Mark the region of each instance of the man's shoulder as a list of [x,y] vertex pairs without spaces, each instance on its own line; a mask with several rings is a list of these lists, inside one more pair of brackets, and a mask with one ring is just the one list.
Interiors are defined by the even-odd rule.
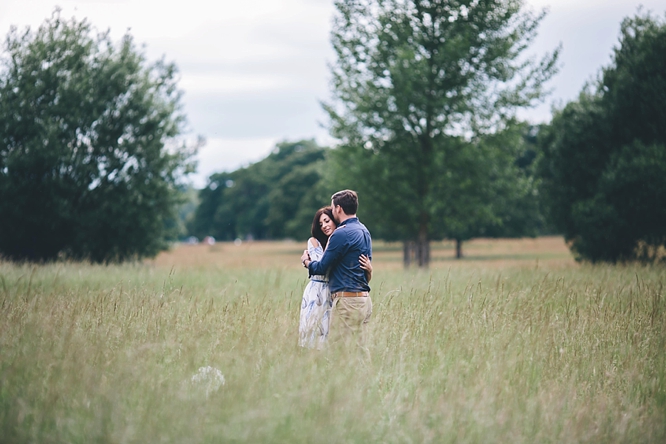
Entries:
[[348,226],[346,225],[348,224],[342,224],[344,225],[340,225],[337,227],[336,228],[332,234],[339,234],[343,233]]
[[359,228],[364,231],[369,233],[369,231],[365,225],[359,221],[358,222]]
[[348,230],[345,230],[346,225],[340,225],[334,230],[329,239],[330,244],[331,240],[336,239],[337,241],[341,241],[347,237],[347,234]]

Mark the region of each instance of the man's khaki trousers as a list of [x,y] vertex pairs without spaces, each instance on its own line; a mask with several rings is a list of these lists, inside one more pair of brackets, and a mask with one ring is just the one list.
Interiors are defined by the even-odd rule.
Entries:
[[365,297],[339,297],[334,300],[331,315],[331,320],[329,332],[331,340],[336,342],[353,340],[359,345],[364,346],[366,333],[365,331],[372,312],[372,305],[371,296]]

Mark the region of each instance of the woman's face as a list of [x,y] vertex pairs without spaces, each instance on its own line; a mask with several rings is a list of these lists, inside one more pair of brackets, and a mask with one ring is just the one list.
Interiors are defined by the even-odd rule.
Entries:
[[327,214],[323,213],[320,217],[320,226],[322,230],[323,233],[329,238],[332,233],[336,227],[335,223],[331,220]]

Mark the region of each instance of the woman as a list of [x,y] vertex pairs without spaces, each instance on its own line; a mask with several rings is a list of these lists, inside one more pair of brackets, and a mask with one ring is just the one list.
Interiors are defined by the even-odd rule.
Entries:
[[[312,347],[322,348],[328,334],[332,304],[328,282],[328,276],[310,276],[310,280],[304,291],[300,313],[299,334],[299,346],[314,348]],[[330,207],[324,207],[317,211],[313,220],[311,231],[312,237],[308,240],[307,247],[310,257],[314,261],[321,260],[330,236],[337,227]],[[372,266],[368,257],[361,255],[359,259],[361,267],[365,271],[369,282],[372,275]]]

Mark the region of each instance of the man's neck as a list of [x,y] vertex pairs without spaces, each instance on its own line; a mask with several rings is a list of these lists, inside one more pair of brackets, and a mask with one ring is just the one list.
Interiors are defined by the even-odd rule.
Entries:
[[352,218],[356,218],[357,217],[356,214],[352,215],[341,214],[339,223],[341,224]]

